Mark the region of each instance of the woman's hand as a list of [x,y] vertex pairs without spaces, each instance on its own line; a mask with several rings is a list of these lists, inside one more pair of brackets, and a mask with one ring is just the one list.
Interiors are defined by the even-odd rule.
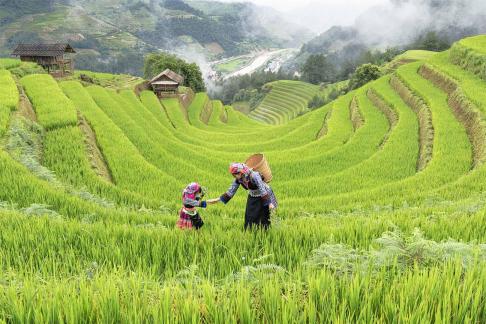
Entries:
[[210,205],[218,203],[220,200],[220,198],[215,198],[213,199],[209,199],[207,200],[207,204],[211,204]]
[[269,204],[269,209],[272,210],[276,209],[275,208],[274,204],[272,203]]

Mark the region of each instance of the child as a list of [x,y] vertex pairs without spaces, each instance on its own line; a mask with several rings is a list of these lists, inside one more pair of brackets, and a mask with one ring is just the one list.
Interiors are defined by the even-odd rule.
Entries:
[[190,184],[183,190],[182,199],[183,206],[179,213],[180,218],[177,223],[177,227],[184,229],[192,229],[193,227],[197,230],[201,228],[204,224],[196,208],[199,207],[204,208],[208,207],[206,201],[201,201],[205,193],[205,189],[197,183],[194,182]]

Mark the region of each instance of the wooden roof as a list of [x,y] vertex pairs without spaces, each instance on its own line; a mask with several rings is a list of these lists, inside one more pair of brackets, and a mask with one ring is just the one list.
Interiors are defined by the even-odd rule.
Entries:
[[70,45],[66,43],[59,43],[55,44],[18,44],[11,55],[18,56],[26,56],[49,57],[60,56],[66,53],[75,53],[74,49]]
[[155,82],[163,76],[165,76],[169,78],[171,80],[178,83],[178,84],[182,84],[184,80],[184,78],[180,75],[169,69],[166,69],[158,75],[153,78],[150,82],[150,84],[154,83]]

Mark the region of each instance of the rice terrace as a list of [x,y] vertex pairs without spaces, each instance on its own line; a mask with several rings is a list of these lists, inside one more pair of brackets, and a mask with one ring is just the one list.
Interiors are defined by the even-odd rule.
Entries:
[[[268,38],[224,42],[220,32],[235,33],[223,22],[233,16],[236,4],[207,1],[125,1],[127,27],[110,34],[110,50],[101,50],[108,38],[91,38],[88,24],[77,39],[69,38],[79,20],[66,24],[63,16],[116,24],[117,10],[79,0],[80,7],[52,0],[46,9],[29,0],[21,7],[0,3],[0,323],[486,323],[486,34],[486,28],[469,34],[448,33],[452,27],[429,29],[412,39],[380,48],[364,42],[361,56],[340,61],[346,51],[357,51],[358,41],[336,27],[301,44],[292,62],[278,62],[279,71],[259,69],[250,75],[208,77],[200,66],[179,52],[157,48],[150,15],[168,24],[172,33],[187,25],[187,36],[174,36],[174,47],[200,49],[209,60],[249,57],[258,50],[286,48],[282,43],[264,44]],[[132,73],[118,41],[122,34],[126,42],[133,37],[146,44],[140,52],[144,64]],[[194,30],[196,21],[211,23],[211,46]],[[349,40],[350,47],[323,49],[332,38],[337,45]],[[484,19],[481,2],[461,0],[475,7]],[[120,70],[104,70],[102,63],[119,65]],[[221,53],[207,53],[205,48],[217,46]],[[388,4],[404,7],[421,1]]]

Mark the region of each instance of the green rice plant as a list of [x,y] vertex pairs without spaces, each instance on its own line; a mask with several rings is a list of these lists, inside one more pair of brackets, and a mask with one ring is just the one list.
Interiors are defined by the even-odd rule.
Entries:
[[[175,128],[174,124],[170,120],[166,110],[161,104],[157,97],[153,93],[149,91],[143,91],[140,96],[140,99],[144,106],[148,108],[163,126],[168,129]],[[197,101],[195,99],[193,102]]]
[[222,124],[223,123],[221,119],[221,118],[223,114],[223,103],[217,100],[212,102],[212,107],[213,107],[211,115],[209,120],[208,123],[209,126],[217,126]]
[[9,71],[5,70],[0,70],[0,138],[4,134],[7,128],[11,112],[16,109],[19,101],[19,93],[16,85]]
[[[43,145],[44,149],[43,156],[43,164],[55,173],[58,180],[76,189],[77,194],[86,200],[95,202],[105,207],[114,206],[110,201],[116,202],[119,206],[147,206],[153,208],[157,208],[161,204],[141,197],[140,195],[117,188],[115,184],[111,183],[104,178],[95,173],[91,164],[88,159],[84,136],[79,128],[70,126],[50,131],[45,134]],[[104,197],[104,200],[96,197]]]
[[192,125],[199,128],[205,128],[206,124],[202,121],[201,116],[202,113],[207,106],[210,105],[210,100],[206,93],[197,93],[194,99],[191,104],[188,108],[188,112],[189,120],[191,124]]
[[433,267],[451,261],[460,261],[465,270],[479,261],[483,263],[486,259],[486,245],[482,244],[477,245],[460,242],[451,239],[439,242],[426,239],[421,231],[417,227],[409,237],[405,237],[400,231],[386,232],[379,238],[374,241],[377,247],[367,251],[359,251],[351,247],[340,244],[324,244],[312,252],[312,255],[306,263],[311,268],[326,268],[340,275],[347,275],[359,272],[366,273],[371,270],[375,275],[380,273],[385,268],[394,268],[403,271],[419,268]]
[[[351,233],[365,223],[376,224],[376,220],[367,219],[357,220],[353,215],[332,228],[314,225],[323,221],[294,220],[294,225],[279,233],[270,233],[271,240],[263,236],[249,237],[230,228],[196,236],[181,232],[119,225],[89,224],[39,217],[26,219],[18,214],[9,213],[0,218],[3,228],[8,229],[0,234],[6,243],[0,262],[9,262],[11,270],[3,275],[8,293],[0,297],[14,301],[30,301],[16,308],[6,302],[5,314],[20,318],[69,313],[74,318],[88,314],[94,318],[104,318],[115,314],[121,318],[149,318],[160,311],[159,316],[174,316],[172,320],[182,320],[189,317],[227,320],[228,316],[253,320],[267,320],[320,318],[322,312],[326,311],[326,318],[342,318],[350,320],[365,316],[394,319],[398,316],[412,316],[415,311],[404,309],[397,313],[388,314],[389,307],[399,302],[416,303],[425,307],[421,316],[427,316],[429,310],[439,306],[432,301],[443,295],[462,299],[462,304],[447,299],[445,305],[451,309],[446,313],[454,319],[466,315],[479,320],[484,314],[476,295],[470,293],[472,287],[482,292],[485,284],[483,278],[484,267],[474,262],[464,269],[459,259],[427,264],[427,271],[411,266],[403,274],[399,267],[381,268],[373,272],[360,271],[351,276],[342,276],[330,270],[307,271],[305,267],[306,255],[312,255],[312,245],[320,241],[329,230],[351,244]],[[412,235],[391,240],[400,246],[405,242],[406,251],[415,251],[420,241],[441,251],[446,245]],[[164,313],[158,304],[146,303],[154,297],[175,306],[172,312]],[[478,246],[460,243],[460,248],[451,253],[467,254]],[[376,251],[382,252],[396,244],[378,242]],[[250,265],[236,261],[233,255],[248,255]],[[59,293],[64,298],[43,298],[46,291]],[[433,287],[434,299],[430,299],[420,290]],[[434,236],[445,230],[444,226],[430,221],[436,232]],[[82,298],[91,300],[97,308],[77,303]],[[284,258],[272,253],[282,251],[282,244],[288,248]],[[116,311],[103,300],[117,300]],[[265,257],[259,249],[253,246],[258,242],[263,243]],[[217,248],[223,244],[230,253],[221,254]],[[401,222],[411,222],[410,215],[403,215]],[[45,262],[46,257],[53,261],[59,256],[64,262]],[[361,240],[356,243],[364,251],[368,249]],[[49,254],[54,245],[60,256]],[[7,236],[14,229],[21,237]],[[460,220],[449,228],[457,231]],[[89,238],[79,240],[85,232],[90,233]],[[188,302],[200,306],[186,309]],[[163,263],[159,262],[161,255],[168,257]],[[291,269],[290,273],[281,272],[283,267]],[[161,281],[159,271],[163,271],[165,280]],[[41,291],[37,294],[31,294],[29,289]],[[204,244],[198,245],[186,244],[197,241]],[[90,251],[99,246],[105,247],[98,251]],[[23,287],[20,293],[15,293],[19,287]],[[36,257],[32,255],[34,245]],[[374,310],[367,315],[367,309]],[[388,240],[389,234],[382,235]]]
[[[9,134],[1,138],[0,163],[0,268],[0,322],[106,322],[148,322],[263,323],[421,322],[486,323],[485,299],[486,283],[486,210],[483,117],[486,105],[484,82],[477,73],[452,62],[452,50],[397,69],[395,73],[342,96],[320,108],[298,115],[304,99],[327,90],[301,83],[282,81],[275,83],[260,114],[253,116],[277,125],[262,124],[199,93],[183,106],[177,98],[160,100],[151,92],[116,91],[98,86],[84,87],[77,81],[60,82],[60,86],[47,82],[49,106],[34,102],[38,117],[43,114],[37,107],[57,107],[68,99],[77,121],[45,129],[21,118],[23,110],[9,117]],[[258,152],[264,152],[275,176],[271,184],[279,200],[279,209],[271,215],[272,227],[267,231],[243,231],[246,192],[241,189],[228,206],[216,205],[200,211],[206,225],[199,231],[182,231],[175,227],[181,205],[181,191],[189,182],[198,181],[209,188],[211,199],[224,192],[233,179],[227,172],[228,164]],[[483,53],[482,38],[475,43],[459,42],[475,53]],[[105,74],[108,87],[123,88],[122,79]],[[63,119],[57,113],[47,117],[47,122]],[[40,97],[40,90],[32,91],[29,96]]]
[[162,100],[162,104],[166,111],[169,118],[176,128],[183,128],[188,124],[188,120],[185,115],[184,112],[185,109],[176,98],[169,98],[171,99],[166,99]]
[[277,81],[266,85],[270,90],[260,105],[250,113],[250,116],[260,119],[271,124],[276,124],[283,123],[298,116],[298,114],[307,110],[307,102],[318,92],[319,88],[316,86],[296,81]]
[[[452,79],[447,82],[452,81],[455,89],[450,90],[454,91],[449,97],[450,102],[464,107],[468,110],[470,115],[475,114],[478,109],[481,113],[478,115],[483,119],[483,112],[486,105],[486,97],[482,88],[486,82],[475,75],[458,67],[449,61],[449,53],[445,52],[435,56],[430,62],[435,70],[446,75],[445,77]],[[477,161],[479,161],[471,172],[460,179],[439,189],[437,194],[447,199],[463,197],[463,199],[482,191],[482,185],[484,177],[484,165],[481,161],[480,155],[483,138],[481,140],[481,132],[483,120],[481,120],[474,127],[477,139],[470,139],[475,148],[473,157],[477,155]],[[476,118],[467,118],[472,122]]]
[[[419,187],[433,189],[458,179],[468,171],[471,165],[471,147],[464,128],[454,117],[450,108],[445,105],[446,99],[446,94],[435,88],[427,81],[420,78],[417,73],[421,63],[415,63],[398,69],[398,76],[406,80],[414,80],[406,82],[422,98],[426,98],[427,104],[431,109],[432,113],[435,133],[434,142],[434,151],[432,160],[424,171],[419,173],[412,177],[361,193],[346,193],[340,196],[333,196],[328,199],[324,198],[305,199],[288,199],[292,206],[298,201],[307,205],[307,211],[313,203],[320,209],[332,209],[338,207],[343,208],[347,203],[350,207],[357,204],[376,206],[378,201],[391,200],[396,204],[402,205],[404,201],[409,201],[415,199],[424,199],[422,190],[418,196],[413,194]],[[412,199],[407,198],[407,194],[416,197]]]
[[17,59],[4,58],[0,58],[0,69],[3,69],[8,70],[17,67],[21,65],[21,61]]
[[486,52],[484,49],[484,36],[476,36],[474,37],[467,38],[455,43],[454,43],[450,51],[450,58],[453,63],[460,66],[464,69],[478,76],[484,80],[486,80]]
[[33,105],[37,115],[40,124],[47,130],[53,129],[66,126],[73,126],[77,124],[77,116],[76,109],[71,101],[63,94],[55,80],[49,75],[30,75],[21,79],[20,81]]
[[[148,205],[153,206],[156,204],[161,205],[163,201],[170,201],[163,198],[176,194],[170,190],[176,186],[169,181],[175,181],[165,176],[163,172],[146,162],[133,145],[122,132],[98,106],[97,102],[94,101],[91,95],[102,105],[104,109],[117,109],[117,104],[113,101],[105,90],[96,86],[85,89],[78,83],[70,81],[61,84],[63,89],[76,106],[87,119],[97,136],[97,138],[116,185],[121,189],[135,192],[144,196],[153,202]],[[118,148],[123,147],[123,152]]]
[[[61,148],[65,158],[59,156],[55,159],[57,163],[65,162],[64,159],[69,157],[69,162],[74,162],[73,150],[67,149],[71,143],[68,136],[62,137],[62,140],[57,139],[54,143],[50,143],[49,140],[53,131],[47,133],[36,123],[21,117],[16,116],[12,119],[12,123],[7,134],[7,141],[5,147],[11,156],[24,166],[40,179],[47,181],[54,187],[67,192],[82,199],[95,203],[105,208],[109,208],[113,207],[113,203],[105,199],[95,195],[82,188],[82,190],[77,190],[71,187],[71,184],[66,184],[61,182],[46,161],[51,157],[50,150],[54,147]],[[74,164],[75,169],[70,171],[77,172],[84,171],[83,180],[93,170],[89,167],[82,168],[83,164],[77,165]],[[71,130],[68,128],[63,128],[63,130]],[[40,164],[43,159],[44,165]],[[61,143],[66,145],[60,145]]]
[[[400,117],[385,142],[378,138],[374,148],[375,153],[363,162],[350,167],[346,170],[322,177],[309,175],[302,181],[292,181],[292,184],[284,182],[280,191],[284,194],[290,194],[294,197],[304,197],[308,195],[305,181],[313,180],[319,183],[326,183],[326,185],[315,189],[313,194],[324,195],[336,194],[358,190],[368,187],[375,187],[388,182],[393,182],[411,176],[415,173],[415,169],[417,158],[417,140],[416,135],[418,131],[416,125],[416,118],[410,108],[406,106],[388,85],[389,78],[385,78],[371,85],[385,94],[391,110],[396,112]],[[393,127],[387,121],[383,113],[378,110],[366,95],[367,89],[363,88],[355,98],[358,105],[366,118],[364,122],[370,124],[376,134],[384,134],[386,129]],[[348,150],[347,158],[354,153]],[[286,187],[292,187],[291,191],[285,191]],[[339,160],[333,160],[334,164],[338,164]],[[389,165],[385,170],[382,165]]]

